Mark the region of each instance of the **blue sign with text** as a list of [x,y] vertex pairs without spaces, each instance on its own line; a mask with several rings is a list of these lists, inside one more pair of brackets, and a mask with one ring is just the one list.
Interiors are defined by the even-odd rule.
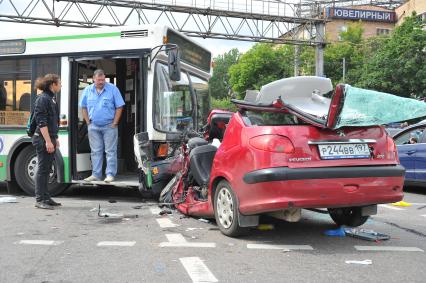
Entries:
[[389,11],[365,10],[354,9],[342,8],[338,8],[327,8],[326,13],[326,18],[335,18],[355,20],[376,21],[394,23],[396,18],[395,16],[395,12]]

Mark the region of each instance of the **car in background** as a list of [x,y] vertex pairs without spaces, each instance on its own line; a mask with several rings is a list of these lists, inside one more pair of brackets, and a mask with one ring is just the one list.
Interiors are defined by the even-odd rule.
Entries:
[[[423,121],[405,128],[393,136],[394,141],[397,146],[398,153],[401,165],[405,167],[406,171],[405,176],[405,180],[406,184],[416,184],[426,183],[426,120]],[[417,141],[414,143],[410,143],[410,139],[413,140],[413,138]]]

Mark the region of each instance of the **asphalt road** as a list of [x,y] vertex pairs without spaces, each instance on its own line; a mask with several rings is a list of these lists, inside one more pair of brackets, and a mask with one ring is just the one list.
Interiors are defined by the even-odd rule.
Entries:
[[[410,207],[380,206],[377,214],[362,227],[392,236],[390,240],[379,242],[372,242],[350,237],[330,237],[323,234],[325,230],[337,228],[328,215],[307,211],[302,211],[302,220],[296,224],[262,218],[263,223],[272,224],[273,230],[262,231],[253,229],[248,235],[237,239],[223,236],[213,222],[206,223],[194,218],[187,218],[175,211],[171,215],[159,216],[156,204],[151,201],[142,202],[137,191],[112,188],[87,188],[73,187],[62,196],[54,199],[63,203],[61,208],[51,211],[34,209],[34,198],[22,195],[17,196],[18,203],[0,203],[0,282],[315,282],[426,282],[426,188],[406,192],[404,201],[414,204]],[[116,213],[117,217],[103,218],[98,216],[97,208],[100,204],[102,213]],[[359,261],[371,260],[371,264],[345,263],[350,260]],[[7,195],[5,187],[0,185],[0,198]]]

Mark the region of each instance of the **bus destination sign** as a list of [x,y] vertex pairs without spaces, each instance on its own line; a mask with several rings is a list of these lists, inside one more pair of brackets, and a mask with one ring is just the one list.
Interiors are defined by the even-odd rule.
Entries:
[[211,71],[210,70],[211,62],[211,54],[206,50],[198,46],[190,41],[179,35],[171,30],[168,30],[167,34],[168,42],[174,44],[178,45],[179,49],[181,53],[181,60],[187,63],[197,67],[207,72]]
[[19,40],[0,40],[0,55],[13,54],[22,54],[24,53],[26,48],[26,44],[25,40],[21,39],[17,39]]

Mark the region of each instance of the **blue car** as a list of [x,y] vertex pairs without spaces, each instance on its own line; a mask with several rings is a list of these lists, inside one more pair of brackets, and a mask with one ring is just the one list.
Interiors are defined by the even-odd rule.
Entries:
[[397,146],[400,162],[406,169],[405,178],[406,183],[426,183],[426,121],[421,122],[405,128],[401,131],[395,134],[393,138]]

